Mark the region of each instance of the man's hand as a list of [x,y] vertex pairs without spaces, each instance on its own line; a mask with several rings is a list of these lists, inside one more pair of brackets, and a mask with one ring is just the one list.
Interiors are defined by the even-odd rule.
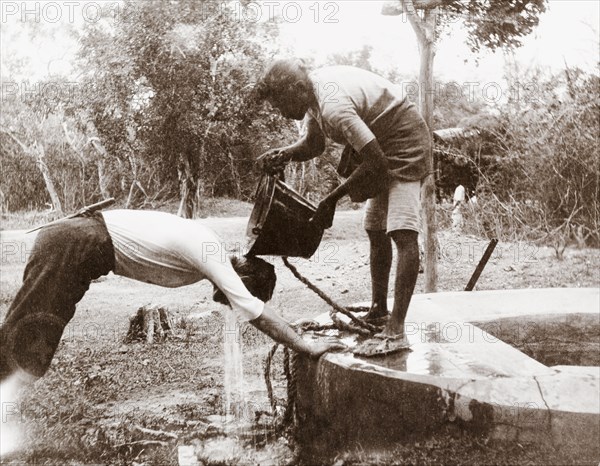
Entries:
[[314,225],[319,228],[326,229],[330,228],[332,225],[336,206],[336,202],[330,199],[326,198],[319,203],[317,210],[314,216],[310,219],[310,223]]
[[284,170],[285,166],[291,159],[291,154],[283,148],[276,148],[268,151],[261,155],[257,160],[262,170],[266,173],[272,175],[280,172]]
[[265,304],[262,314],[258,317],[250,321],[252,325],[276,341],[298,352],[306,353],[313,357],[318,357],[327,351],[338,351],[345,350],[346,346],[333,337],[329,337],[312,342],[304,340],[289,324],[276,314],[270,306]]
[[347,350],[347,346],[334,337],[329,337],[325,339],[320,339],[311,344],[309,353],[312,358],[318,358],[326,352],[339,352]]

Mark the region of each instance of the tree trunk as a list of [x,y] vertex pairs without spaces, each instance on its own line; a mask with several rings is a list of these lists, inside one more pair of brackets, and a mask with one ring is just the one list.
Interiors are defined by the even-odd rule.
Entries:
[[43,145],[39,144],[35,141],[31,146],[27,146],[14,135],[10,131],[0,128],[0,132],[7,135],[9,137],[16,143],[17,143],[25,154],[34,158],[36,164],[42,175],[54,209],[60,216],[64,215],[61,203],[55,188],[48,168],[45,162],[45,151]]
[[5,203],[5,196],[0,186],[0,213],[8,212],[8,208]]
[[[437,232],[435,196],[435,177],[432,172],[424,181],[422,187],[422,197],[423,227],[425,254],[424,277],[425,281],[424,286],[426,292],[437,292],[437,252],[438,248],[437,241]],[[432,134],[433,116],[433,93],[434,89],[433,76],[433,64],[435,53],[434,39],[426,34],[418,37],[420,54],[419,101],[421,113],[426,122],[431,135]],[[435,29],[435,12],[427,11],[424,17],[425,27],[433,33]],[[434,168],[433,151],[431,146],[428,156],[431,168]]]
[[107,174],[105,163],[105,161],[107,154],[106,150],[99,141],[94,138],[89,140],[92,146],[96,151],[98,155],[96,159],[96,163],[98,176],[99,189],[104,200],[112,197],[110,193],[109,187],[110,183],[110,178]]
[[48,168],[45,162],[45,151],[43,145],[35,142],[32,148],[32,154],[35,158],[36,164],[42,175],[54,209],[58,214],[60,216],[64,216],[61,202],[56,190]]
[[242,191],[240,177],[238,171],[236,170],[235,163],[233,156],[230,150],[227,150],[227,154],[230,164],[231,173],[232,181],[234,185],[234,196],[237,200],[241,198]]
[[130,186],[127,198],[125,205],[125,209],[129,209],[131,205],[133,197],[134,189],[136,185],[135,182],[135,180],[133,180]]
[[194,179],[195,188],[195,192],[193,201],[193,205],[192,218],[199,218],[201,214],[201,209],[202,201],[204,197],[204,185],[200,181],[197,175]]
[[192,173],[190,164],[187,158],[187,154],[183,154],[180,158],[181,163],[178,170],[180,189],[180,202],[177,215],[184,218],[193,218],[194,210],[194,197],[196,192],[194,180],[194,174]]
[[177,213],[178,216],[185,218],[192,218],[192,207],[189,198],[189,194],[190,190],[189,185],[186,178],[182,180],[181,171],[180,173],[180,201]]
[[69,146],[73,152],[79,160],[81,168],[80,174],[81,176],[81,196],[85,204],[86,194],[86,190],[85,169],[86,163],[83,149],[82,145],[77,143],[74,135],[69,132],[68,127],[66,122],[63,122],[62,126],[66,141]]
[[200,173],[202,173],[202,164],[205,163],[205,144],[208,139],[211,128],[214,122],[210,120],[207,125],[201,147],[194,153],[190,150],[180,154],[180,160],[178,170],[180,189],[180,195],[181,199],[177,215],[186,218],[195,218],[199,216],[201,203],[204,196],[204,186],[201,182],[200,177]]
[[108,189],[109,184],[109,180],[107,179],[105,165],[103,158],[99,157],[96,161],[99,188],[103,199],[107,199],[111,197],[109,187]]

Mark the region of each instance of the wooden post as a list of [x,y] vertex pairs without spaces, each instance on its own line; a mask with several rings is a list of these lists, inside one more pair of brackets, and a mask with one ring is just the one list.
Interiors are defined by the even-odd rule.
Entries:
[[[421,19],[418,15],[412,0],[401,0],[402,8],[407,15],[410,23],[417,37],[420,54],[419,99],[420,112],[428,126],[432,141],[433,107],[433,94],[434,90],[433,75],[433,63],[435,55],[435,33],[438,8],[425,9]],[[435,177],[433,172],[424,179],[421,193],[422,197],[423,227],[425,254],[424,274],[425,282],[424,287],[426,292],[437,292],[437,233],[435,191]],[[431,146],[428,156],[432,171],[434,166],[433,157],[433,150]]]
[[492,239],[488,245],[482,257],[470,279],[468,283],[465,288],[465,291],[472,291],[474,288],[481,274],[493,252],[498,242],[498,239]]

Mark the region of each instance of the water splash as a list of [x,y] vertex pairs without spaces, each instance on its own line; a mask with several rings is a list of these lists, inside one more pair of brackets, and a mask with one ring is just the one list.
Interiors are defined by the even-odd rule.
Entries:
[[23,434],[20,425],[20,410],[18,402],[19,398],[18,396],[20,389],[30,382],[31,377],[17,372],[4,381],[0,386],[0,403],[2,407],[2,417],[0,427],[0,458],[15,452],[21,447],[21,439]]
[[225,400],[224,411],[227,419],[238,422],[243,421],[244,414],[247,403],[247,396],[244,388],[243,359],[243,355],[241,345],[241,327],[238,321],[236,312],[229,307],[224,310],[225,323],[224,330],[224,382]]
[[255,410],[265,411],[271,409],[261,384],[260,390],[253,386],[252,376],[248,382],[244,380],[242,343],[241,338],[241,325],[237,320],[237,314],[230,308],[223,308],[224,321],[224,399],[223,410],[225,415],[210,415],[206,419],[218,434],[201,436],[193,445],[182,445],[178,447],[179,464],[189,466],[198,466],[202,464],[261,464],[265,465],[288,464],[294,456],[286,438],[275,436],[274,430],[268,419],[258,420]]

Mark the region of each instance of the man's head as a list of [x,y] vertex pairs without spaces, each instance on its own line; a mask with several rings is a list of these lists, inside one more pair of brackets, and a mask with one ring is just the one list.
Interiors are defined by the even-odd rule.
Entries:
[[302,60],[298,59],[284,59],[275,61],[271,64],[259,82],[256,87],[257,96],[259,100],[268,100],[274,108],[278,109],[285,118],[290,118],[298,120],[302,120],[310,106],[316,99],[313,88],[312,82],[310,81],[307,68]]
[[[251,256],[241,256],[243,257],[232,256],[231,262],[234,269],[240,277],[245,286],[251,294],[264,302],[269,301],[272,297],[276,282],[276,276],[274,266],[259,258]],[[213,296],[213,300],[222,304],[230,304],[222,291],[215,286]]]

